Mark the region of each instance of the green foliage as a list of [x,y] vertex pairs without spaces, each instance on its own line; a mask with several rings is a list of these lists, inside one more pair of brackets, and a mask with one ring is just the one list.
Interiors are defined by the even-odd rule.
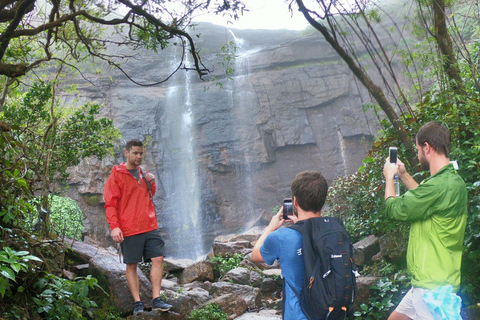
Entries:
[[212,257],[210,261],[213,265],[215,275],[219,278],[223,277],[227,272],[238,267],[245,257],[245,254],[236,253],[232,256],[228,255],[226,257],[216,256]]
[[158,52],[159,45],[162,50],[168,47],[168,33],[164,30],[150,24],[149,20],[142,19],[143,28],[135,29],[135,34],[138,40],[143,47],[156,53]]
[[189,318],[187,319],[192,320],[227,320],[229,319],[228,314],[225,313],[218,305],[214,304],[208,304],[208,305],[200,309],[193,310],[190,314]]
[[78,205],[72,198],[66,198],[54,195],[50,195],[49,199],[51,204],[50,209],[51,210],[50,221],[52,228],[57,235],[61,237],[65,236],[80,241],[84,228],[83,224],[84,218],[83,214]]
[[38,296],[33,299],[37,307],[37,313],[50,319],[66,320],[73,319],[87,319],[84,313],[91,318],[93,314],[90,309],[97,307],[96,302],[89,299],[88,295],[91,289],[97,289],[103,290],[97,283],[96,279],[90,276],[84,277],[79,277],[72,281],[49,274],[45,277],[41,278],[35,285],[40,292]]
[[13,129],[10,134],[18,141],[19,152],[15,155],[19,158],[23,156],[27,158],[26,164],[29,170],[27,176],[40,182],[43,178],[54,179],[55,175],[59,173],[65,176],[65,171],[68,167],[78,164],[82,158],[95,155],[101,158],[113,152],[114,143],[119,136],[118,130],[114,129],[112,120],[105,118],[96,119],[100,109],[100,105],[88,103],[78,108],[70,109],[65,106],[56,106],[52,98],[52,84],[44,82],[33,83],[32,89],[24,93],[20,93],[15,97],[11,97],[0,114],[0,119],[10,124]]
[[354,174],[347,176],[341,176],[334,180],[328,194],[326,203],[328,208],[324,214],[339,217],[344,221],[346,229],[351,233],[353,242],[360,240],[369,235],[373,234],[379,236],[392,231],[405,232],[407,227],[406,223],[394,223],[386,217],[384,210],[384,202],[383,198],[384,186],[381,169],[385,160],[386,153],[378,151],[365,159],[362,167]]
[[399,303],[407,291],[410,285],[409,277],[402,272],[394,274],[391,278],[386,277],[378,280],[375,285],[370,288],[374,291],[369,301],[369,304],[360,304],[360,310],[353,313],[355,317],[363,320],[380,320],[387,319],[391,312]]
[[[234,79],[232,77],[235,72],[236,60],[236,55],[237,47],[234,41],[231,41],[221,47],[219,52],[216,53],[216,56],[219,60],[218,65],[225,71],[225,78],[229,81]],[[223,89],[223,82],[221,81],[224,77],[215,76],[209,81],[214,82],[218,89]],[[204,91],[209,90],[209,86],[204,87]]]
[[4,247],[0,252],[0,294],[3,299],[6,295],[8,296],[9,289],[11,285],[11,282],[16,282],[16,275],[21,271],[25,271],[29,268],[28,261],[43,261],[37,257],[32,255],[27,251],[16,251],[8,247]]
[[275,205],[277,206],[273,207],[272,212],[273,215],[276,215],[281,208],[281,206],[279,205]]
[[12,134],[12,128],[8,124],[3,122],[0,113],[0,149],[3,153],[0,159],[0,225],[7,226],[15,226],[22,218],[23,212],[33,211],[33,208],[24,196],[31,193],[28,180],[25,176],[26,159],[21,157],[17,157],[17,151],[22,145],[20,141]]
[[480,207],[480,181],[476,181],[472,185],[468,187],[471,197],[469,200],[469,215],[466,229],[464,253],[462,263],[462,284],[460,292],[464,304],[469,305],[477,303],[480,298],[480,292],[479,288],[480,284]]
[[37,208],[43,207],[48,210],[48,195],[51,189],[51,184],[68,175],[66,171],[68,167],[78,164],[82,158],[95,155],[100,158],[112,153],[115,141],[119,138],[118,130],[114,128],[112,120],[104,118],[97,118],[101,106],[88,103],[81,107],[69,109],[65,106],[56,105],[53,95],[53,88],[51,83],[39,82],[34,84],[27,92],[17,92],[11,96],[0,113],[0,120],[9,125],[10,131],[1,131],[0,144],[5,150],[4,158],[0,162],[0,179],[5,188],[0,193],[0,222],[9,223],[15,225],[22,220],[25,213],[33,211],[29,201],[33,196],[34,187],[40,190],[41,200]]

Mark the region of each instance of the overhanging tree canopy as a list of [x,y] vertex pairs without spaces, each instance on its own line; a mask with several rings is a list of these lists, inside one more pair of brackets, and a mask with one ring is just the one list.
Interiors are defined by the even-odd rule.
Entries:
[[[127,47],[133,49],[142,47],[155,51],[166,48],[172,38],[183,47],[183,53],[173,74],[181,68],[186,54],[191,54],[193,66],[184,68],[195,70],[201,78],[210,71],[202,63],[196,48],[194,38],[186,30],[194,16],[208,11],[227,15],[232,19],[236,19],[246,10],[244,4],[237,0],[180,0],[176,1],[166,0],[147,0],[139,1],[119,0],[47,0],[42,2],[35,0],[5,0],[0,2],[0,74],[9,78],[16,78],[24,75],[29,71],[47,61],[57,60],[65,63],[72,58],[77,62],[89,56],[100,59],[121,70],[132,80],[128,74],[121,69],[121,61],[129,57],[122,55],[115,55],[107,52],[106,48],[110,45]],[[114,28],[115,34],[123,37],[113,37],[110,31]],[[167,78],[158,80],[155,85],[169,79]]]

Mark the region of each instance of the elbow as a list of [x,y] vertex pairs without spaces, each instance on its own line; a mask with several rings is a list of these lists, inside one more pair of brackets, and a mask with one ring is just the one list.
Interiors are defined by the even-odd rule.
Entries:
[[264,262],[263,258],[260,253],[260,250],[259,249],[255,250],[255,248],[252,252],[251,258],[253,262]]

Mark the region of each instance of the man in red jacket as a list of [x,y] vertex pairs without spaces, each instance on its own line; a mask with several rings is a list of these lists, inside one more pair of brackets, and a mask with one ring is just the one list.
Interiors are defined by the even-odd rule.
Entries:
[[134,139],[127,142],[125,152],[126,162],[113,167],[104,189],[104,196],[107,220],[110,226],[112,239],[116,242],[121,244],[121,248],[126,266],[126,273],[127,283],[134,300],[134,313],[143,312],[144,306],[139,293],[139,280],[137,272],[137,266],[140,261],[152,262],[150,275],[152,286],[152,310],[168,311],[172,306],[160,298],[161,283],[163,274],[164,250],[164,242],[159,233],[155,210],[147,183],[150,184],[151,194],[155,195],[156,189],[155,178],[153,174],[141,170],[140,166],[143,156],[143,145],[140,140]]

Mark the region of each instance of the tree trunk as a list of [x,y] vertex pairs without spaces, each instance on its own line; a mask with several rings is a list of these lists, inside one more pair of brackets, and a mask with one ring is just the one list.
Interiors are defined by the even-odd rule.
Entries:
[[445,8],[445,0],[434,0],[433,3],[435,34],[436,41],[439,49],[442,55],[442,62],[444,71],[449,79],[453,89],[462,93],[463,91],[463,82],[459,73],[456,57],[452,45],[452,40],[448,31],[446,23]]

